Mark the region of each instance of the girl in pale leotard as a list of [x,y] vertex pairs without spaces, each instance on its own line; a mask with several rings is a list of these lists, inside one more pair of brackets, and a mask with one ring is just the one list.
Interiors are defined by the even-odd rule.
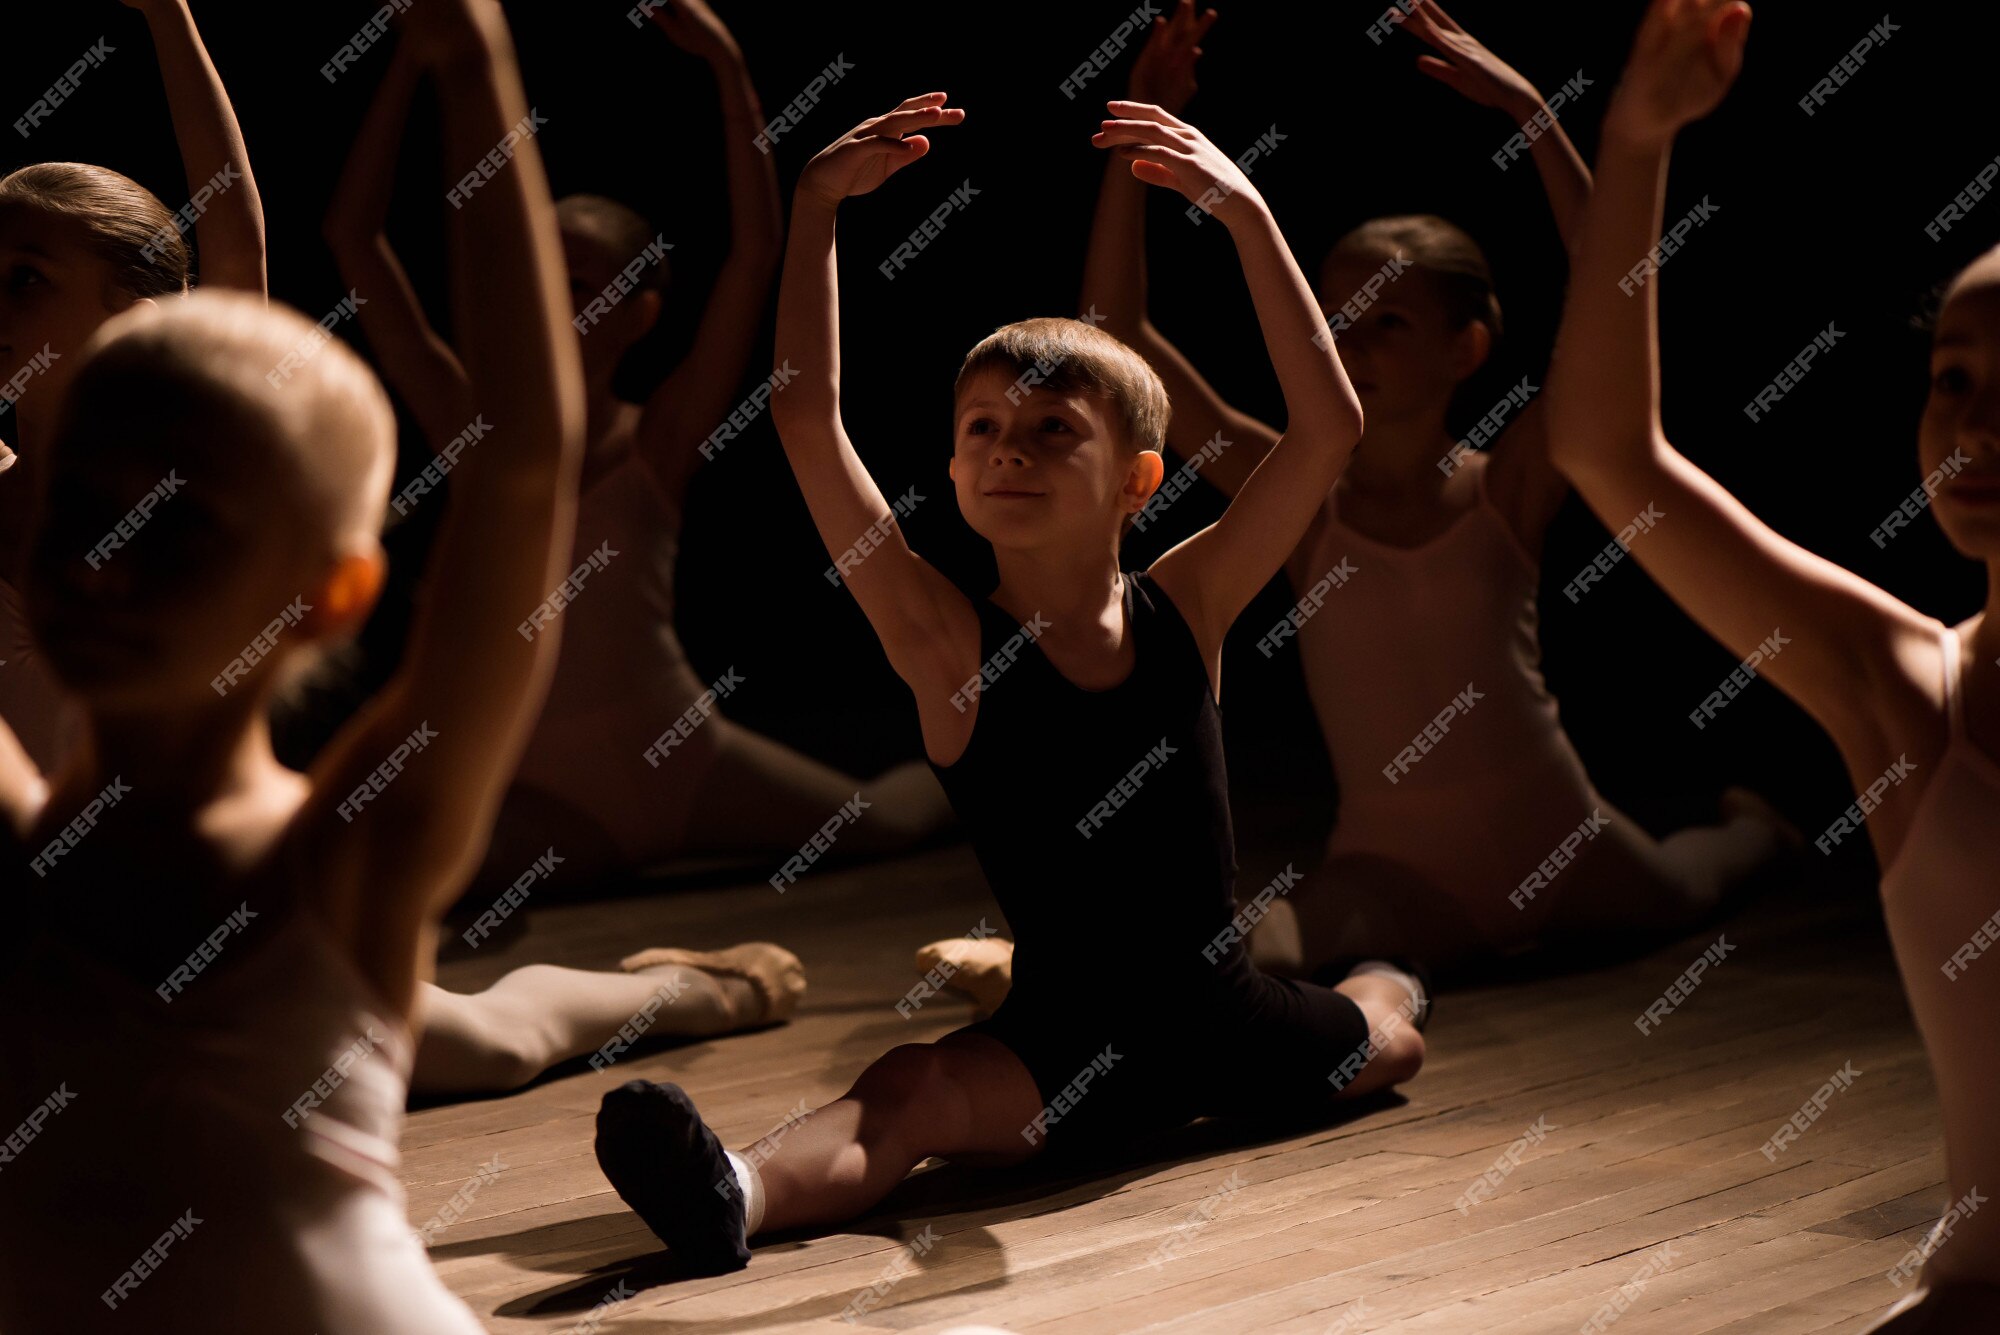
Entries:
[[[0,474],[0,713],[39,772],[57,774],[70,759],[84,731],[84,710],[57,683],[27,629],[13,581],[55,415],[53,408],[74,372],[81,347],[107,319],[137,302],[176,297],[192,286],[194,257],[168,209],[144,187],[109,169],[76,162],[27,166],[0,180],[0,379],[45,347],[47,370],[30,379],[12,413],[19,450]],[[719,952],[645,950],[626,959],[626,972],[606,973],[535,964],[513,971],[482,993],[465,996],[422,984],[423,1037],[412,1082],[418,1093],[439,1096],[503,1091],[526,1083],[550,1066],[598,1049],[661,984],[651,974],[672,966],[684,973],[687,992],[648,1032],[656,1036],[706,1036],[788,1017],[804,988],[797,957],[769,943],[747,943]],[[202,286],[265,294],[265,244],[260,199],[234,111],[184,3],[142,5],[154,36],[191,193],[219,176],[231,183],[209,203],[192,231],[200,250]],[[508,861],[506,879],[521,876],[549,846],[546,842]]]
[[1661,587],[1733,653],[1746,654],[1781,626],[1790,644],[1761,670],[1828,730],[1859,793],[1878,785],[1879,804],[1857,821],[1858,805],[1816,841],[1824,852],[1866,831],[1884,869],[1881,888],[1887,926],[1941,1103],[1949,1211],[1920,1251],[1927,1257],[1915,1282],[1894,1270],[1907,1294],[1875,1330],[1988,1332],[2000,1307],[2000,1210],[1980,1203],[2000,1180],[2000,1072],[1992,1036],[2000,1019],[2000,961],[1989,947],[2000,906],[2000,534],[2000,248],[1984,253],[1953,280],[1934,329],[1929,396],[1917,430],[1918,462],[1939,525],[1955,547],[1987,568],[1985,610],[1953,628],[1775,533],[1667,441],[1659,413],[1656,272],[1631,296],[1633,264],[1660,239],[1668,150],[1680,129],[1716,107],[1739,71],[1751,15],[1734,0],[1655,0],[1606,116],[1595,193],[1581,223],[1568,304],[1546,393],[1555,461],[1601,518],[1614,524],[1652,504],[1667,517],[1631,550]]
[[[711,65],[722,98],[733,240],[686,357],[640,406],[620,397],[614,382],[625,356],[658,319],[667,270],[653,231],[636,211],[603,196],[570,196],[557,204],[589,392],[589,446],[577,533],[576,564],[609,547],[566,617],[569,634],[547,705],[522,760],[483,879],[509,878],[550,842],[565,848],[571,881],[637,870],[686,854],[790,854],[858,791],[871,806],[840,841],[843,853],[895,852],[936,833],[949,821],[949,804],[924,765],[907,763],[871,781],[857,780],[723,718],[730,685],[703,700],[711,685],[692,669],[674,628],[674,578],[683,503],[703,446],[745,395],[743,381],[775,271],[781,234],[774,164],[754,143],[763,120],[735,39],[700,0],[677,0],[651,15],[670,38]],[[466,430],[462,371],[432,331],[384,231],[397,148],[414,81],[405,61],[389,73],[355,145],[326,232],[349,284],[385,296],[360,309],[359,318],[387,378],[415,412],[434,451]],[[605,310],[591,307],[633,261],[642,261],[637,288]],[[659,750],[648,751],[683,716],[702,719]]]
[[[1362,444],[1285,570],[1302,614],[1295,636],[1265,637],[1266,654],[1297,652],[1339,784],[1339,810],[1320,865],[1269,907],[1253,938],[1259,965],[1280,973],[1308,974],[1346,958],[1407,955],[1442,973],[1546,944],[1640,940],[1684,931],[1794,838],[1768,806],[1745,792],[1727,795],[1728,822],[1654,839],[1596,792],[1540,673],[1537,606],[1543,533],[1569,489],[1548,462],[1545,414],[1537,396],[1500,405],[1506,427],[1487,451],[1458,448],[1444,423],[1461,385],[1487,360],[1502,324],[1487,262],[1470,236],[1437,216],[1377,218],[1346,235],[1326,258],[1319,291],[1339,345],[1367,414]],[[1104,178],[1081,303],[1150,360],[1175,405],[1169,444],[1186,459],[1201,454],[1199,476],[1233,496],[1278,438],[1276,429],[1230,406],[1145,315],[1144,197],[1137,185],[1116,169]],[[1409,12],[1403,26],[1439,51],[1418,66],[1467,97],[1524,123],[1544,104],[1538,91],[1430,3]],[[1216,16],[1182,0],[1134,64],[1131,96],[1176,107],[1191,97],[1197,45]],[[951,960],[954,983],[989,1010],[1006,991],[1012,964],[1006,941],[934,942],[917,953],[920,972]],[[1588,172],[1558,125],[1536,139],[1531,153],[1566,241],[1592,188]],[[1449,709],[1448,731],[1424,732]]]
[[[268,705],[282,678],[365,618],[385,577],[380,531],[394,467],[394,417],[381,386],[357,357],[302,316],[251,293],[207,292],[131,304],[65,355],[70,376],[38,441],[42,490],[22,585],[34,639],[85,715],[82,745],[46,778],[0,726],[0,889],[11,927],[0,939],[0,1007],[19,1028],[0,1052],[0,1117],[16,1128],[0,1189],[0,1325],[11,1331],[248,1331],[330,1335],[470,1335],[481,1323],[437,1278],[407,1217],[395,1147],[414,1041],[410,1027],[442,914],[478,858],[551,668],[561,628],[525,641],[514,625],[565,573],[582,449],[582,379],[565,321],[557,238],[537,150],[529,140],[464,209],[453,230],[460,274],[514,274],[516,281],[459,283],[455,296],[477,403],[496,428],[467,461],[434,553],[432,590],[396,674],[302,774],[280,765],[272,749]],[[477,161],[527,110],[503,18],[487,0],[426,0],[404,20],[441,86],[447,161]],[[210,683],[274,615],[297,602],[307,609],[231,690]],[[177,487],[103,559],[102,540],[171,474]],[[102,261],[65,272],[104,284]]]

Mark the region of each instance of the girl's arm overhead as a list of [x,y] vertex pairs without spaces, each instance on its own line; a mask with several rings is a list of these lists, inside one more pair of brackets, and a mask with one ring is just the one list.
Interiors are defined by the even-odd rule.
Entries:
[[392,1002],[408,1010],[438,916],[477,864],[552,673],[560,622],[549,599],[569,568],[584,425],[582,374],[551,200],[508,30],[494,0],[427,0],[408,15],[404,40],[417,42],[431,68],[442,103],[446,170],[452,173],[503,145],[512,159],[468,197],[451,217],[454,310],[476,409],[489,417],[489,433],[456,467],[448,510],[431,558],[426,591],[399,672],[335,739],[314,768],[314,858],[328,884],[326,914],[354,947],[361,968]]
[[387,237],[386,228],[399,151],[415,89],[423,73],[411,44],[399,41],[383,81],[362,120],[322,229],[343,281],[366,298],[357,315],[382,375],[411,409],[433,451],[442,448],[464,429],[473,414],[469,381],[457,354],[429,323],[413,285]]
[[0,819],[4,819],[15,836],[24,837],[36,821],[48,797],[48,786],[46,780],[20,743],[13,730],[4,720],[0,720]]
[[1660,236],[1669,145],[1677,131],[1718,104],[1740,69],[1750,16],[1741,0],[1653,0],[1605,122],[1596,186],[1586,211],[1548,389],[1552,456],[1600,518],[1616,532],[1643,514],[1657,516],[1630,549],[1653,578],[1732,653],[1744,656],[1778,630],[1792,645],[1759,669],[1809,711],[1852,754],[1855,739],[1873,738],[1888,712],[1908,697],[1912,647],[1933,644],[1926,619],[1878,588],[1780,536],[1669,444],[1660,423],[1655,273],[1638,267]]
[[241,130],[223,84],[204,47],[186,0],[125,0],[145,16],[154,42],[192,200],[206,189],[214,192],[195,225],[199,277],[202,284],[268,294],[264,217]]
[[1282,566],[1306,532],[1362,434],[1362,410],[1324,327],[1319,305],[1267,207],[1242,170],[1193,127],[1152,105],[1114,100],[1108,105],[1113,117],[1092,141],[1130,162],[1132,174],[1148,184],[1172,187],[1192,201],[1205,201],[1235,241],[1287,409],[1287,430],[1239,491],[1222,517],[1160,557],[1152,569],[1190,621],[1207,661],[1214,663],[1224,636],[1238,614]]
[[965,682],[976,665],[979,642],[977,613],[960,590],[909,548],[893,511],[853,447],[842,420],[835,218],[841,199],[868,192],[930,150],[925,130],[962,123],[964,110],[947,106],[944,92],[909,98],[888,114],[868,119],[815,156],[797,184],[778,305],[775,358],[792,378],[771,400],[771,414],[792,469],[829,554],[844,553],[872,527],[884,536],[866,560],[847,571],[846,582],[880,640],[891,665],[914,692],[926,740],[951,736],[964,721],[944,712],[949,694]]
[[[1184,458],[1193,456],[1218,435],[1229,444],[1204,463],[1200,476],[1232,498],[1278,439],[1278,431],[1231,406],[1148,317],[1145,218],[1148,189],[1114,156],[1108,161],[1087,250],[1081,299],[1083,317],[1125,342],[1147,360],[1161,380],[1171,406],[1167,444]],[[1155,19],[1151,36],[1135,62],[1128,87],[1130,100],[1157,105],[1178,117],[1195,90],[1194,68],[1201,40],[1217,16],[1212,9],[1197,17],[1192,0],[1179,0],[1169,19]]]
[[[1517,128],[1538,125],[1538,116],[1548,124],[1533,140],[1530,151],[1566,249],[1573,250],[1592,184],[1589,170],[1538,89],[1450,18],[1434,1],[1412,9],[1403,26],[1439,54],[1419,56],[1418,68],[1473,102],[1500,110]],[[1566,497],[1570,487],[1548,458],[1546,410],[1539,395],[1514,416],[1493,446],[1488,481],[1491,493],[1524,547],[1539,552],[1545,529]],[[1518,161],[1512,138],[1493,155],[1496,164]]]
[[686,357],[649,397],[638,425],[637,448],[666,493],[678,501],[699,459],[696,449],[737,402],[776,272],[782,241],[782,221],[774,158],[756,144],[763,123],[759,101],[737,41],[702,0],[672,0],[650,17],[676,44],[710,64],[721,97],[732,232],[729,252],[710,293]]

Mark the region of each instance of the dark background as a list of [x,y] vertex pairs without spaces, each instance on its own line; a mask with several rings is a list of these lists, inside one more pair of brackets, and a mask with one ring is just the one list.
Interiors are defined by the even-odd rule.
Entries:
[[[2000,199],[1933,243],[1923,227],[1997,151],[1983,3],[1889,11],[1900,29],[1810,118],[1795,103],[1885,15],[1879,4],[1790,2],[1758,5],[1745,74],[1717,115],[1682,136],[1666,211],[1670,222],[1706,195],[1718,210],[1662,272],[1667,429],[1680,446],[1783,532],[1947,621],[1978,610],[1982,571],[1952,552],[1928,517],[1878,551],[1867,535],[1918,482],[1914,435],[1926,382],[1924,333],[1912,326],[1930,291],[2000,235]],[[997,325],[1035,315],[1072,314],[1102,160],[1088,142],[1106,97],[1119,96],[1136,43],[1072,102],[1057,86],[1133,9],[1125,3],[936,7],[716,3],[742,44],[769,118],[839,53],[855,67],[776,149],[782,189],[833,135],[913,94],[944,88],[969,114],[921,163],[842,211],[845,416],[886,494],[914,485],[929,500],[904,522],[912,544],[977,593],[987,568],[947,489],[951,379],[966,348]],[[1415,71],[1422,44],[1400,32],[1378,47],[1364,32],[1385,5],[1239,3],[1210,32],[1190,119],[1233,154],[1274,124],[1288,138],[1254,173],[1309,276],[1340,233],[1380,213],[1439,212],[1473,232],[1490,254],[1510,329],[1474,415],[1524,373],[1538,384],[1562,300],[1562,252],[1530,160],[1499,172],[1488,159],[1515,127]],[[1761,684],[1699,732],[1685,717],[1734,665],[1628,562],[1574,606],[1559,591],[1608,539],[1574,500],[1548,535],[1542,608],[1547,672],[1573,736],[1605,795],[1656,828],[1706,817],[1724,783],[1761,787],[1813,837],[1852,797],[1834,750],[1801,713]],[[733,666],[747,682],[730,707],[736,718],[857,772],[920,754],[913,712],[849,595],[821,577],[827,562],[767,421],[701,470],[691,490],[681,566],[682,634],[705,679]],[[555,191],[611,193],[649,214],[676,248],[667,317],[630,369],[640,390],[683,349],[728,234],[717,101],[707,69],[614,3],[532,0],[508,8]],[[317,316],[344,295],[318,231],[345,148],[390,54],[385,41],[330,85],[318,71],[376,6],[196,3],[196,15],[241,117],[269,220],[273,295]],[[175,208],[188,197],[142,19],[111,0],[68,0],[32,11],[10,3],[0,55],[15,117],[99,36],[118,49],[29,140],[7,133],[0,168],[73,157],[126,171]],[[1239,830],[1247,842],[1313,840],[1331,822],[1332,780],[1291,652],[1267,661],[1251,646],[1292,602],[1280,581],[1241,618],[1224,677]],[[1179,197],[1158,194],[1151,227],[1153,317],[1237,403],[1274,420],[1281,405],[1225,229],[1187,224]],[[1643,5],[1457,2],[1451,14],[1548,93],[1580,70],[1593,84],[1561,117],[1587,159]],[[408,133],[392,232],[444,327],[436,120],[421,103]],[[950,190],[968,179],[982,192],[893,283],[874,268]],[[1741,407],[1831,320],[1848,336],[1758,425]],[[1218,511],[1200,491],[1127,549],[1140,565]],[[414,576],[427,532],[412,524],[392,541],[400,577]],[[392,599],[368,642],[378,672],[396,643],[398,606]],[[1857,888],[1873,870],[1862,842],[1850,841],[1836,868]],[[414,434],[405,445],[406,475],[429,456]]]

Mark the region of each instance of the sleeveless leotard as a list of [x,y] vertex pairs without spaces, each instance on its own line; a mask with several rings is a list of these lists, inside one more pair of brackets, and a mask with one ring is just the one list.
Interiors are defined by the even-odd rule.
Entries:
[[[1125,574],[1124,611],[1137,656],[1129,678],[1106,691],[1083,690],[1059,674],[1037,647],[1027,647],[980,692],[973,735],[956,763],[933,767],[970,834],[974,851],[1016,938],[1012,991],[992,1018],[969,1028],[1007,1044],[1025,1064],[1056,1115],[1045,1128],[1051,1145],[1084,1146],[1175,1126],[1201,1115],[1306,1104],[1330,1098],[1329,1076],[1368,1038],[1361,1010],[1340,992],[1265,976],[1251,964],[1241,939],[1215,945],[1232,918],[1236,866],[1219,711],[1194,637],[1170,599],[1147,573]],[[979,602],[985,663],[1020,629],[1013,618],[986,599]],[[1082,1098],[1066,1095],[1089,1067]]]
[[41,931],[11,955],[0,1001],[13,1032],[0,1054],[0,1137],[34,1117],[34,1131],[0,1168],[0,1329],[24,1332],[258,1332],[262,1335],[475,1335],[484,1327],[438,1277],[407,1217],[397,1149],[412,1053],[408,1036],[309,913],[294,908],[284,919],[259,914],[171,1002],[100,961],[85,943]]
[[[1487,493],[1485,455],[1467,461],[1477,480],[1478,502],[1443,533],[1414,548],[1396,547],[1373,540],[1343,522],[1331,492],[1305,548],[1290,567],[1306,587],[1346,559],[1353,571],[1298,632],[1305,679],[1339,783],[1339,811],[1325,854],[1374,856],[1402,864],[1460,903],[1479,933],[1500,950],[1531,942],[1556,898],[1543,893],[1518,910],[1507,896],[1603,803],[1567,736],[1540,670],[1537,565],[1521,547]],[[1390,779],[1383,773],[1468,686],[1476,693],[1434,744]]]
[[694,671],[674,629],[674,582],[680,524],[635,452],[596,481],[579,499],[573,569],[604,547],[610,550],[561,614],[563,642],[547,701],[527,746],[515,781],[571,806],[603,827],[626,859],[639,862],[671,854],[681,843],[703,770],[714,753],[714,736],[697,727],[656,768],[643,758],[644,749],[675,723],[707,687]]

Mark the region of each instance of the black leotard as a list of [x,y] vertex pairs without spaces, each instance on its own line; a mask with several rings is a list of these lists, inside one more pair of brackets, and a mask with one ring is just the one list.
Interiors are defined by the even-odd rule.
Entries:
[[[1336,1091],[1328,1077],[1368,1041],[1366,1021],[1351,999],[1330,989],[1269,977],[1252,966],[1241,940],[1215,945],[1232,918],[1236,866],[1219,711],[1194,636],[1170,599],[1148,573],[1125,574],[1124,610],[1137,658],[1128,679],[1104,691],[1085,691],[1059,674],[1034,644],[995,660],[1021,626],[990,601],[981,600],[982,662],[996,665],[979,696],[973,736],[955,764],[933,767],[962,821],[1016,941],[1013,988],[995,1016],[968,1029],[1006,1043],[1027,1065],[1052,1113],[1028,1140],[1077,1146],[1175,1126],[1202,1115],[1325,1101]],[[1088,1067],[1080,1097],[1073,1085]]]

